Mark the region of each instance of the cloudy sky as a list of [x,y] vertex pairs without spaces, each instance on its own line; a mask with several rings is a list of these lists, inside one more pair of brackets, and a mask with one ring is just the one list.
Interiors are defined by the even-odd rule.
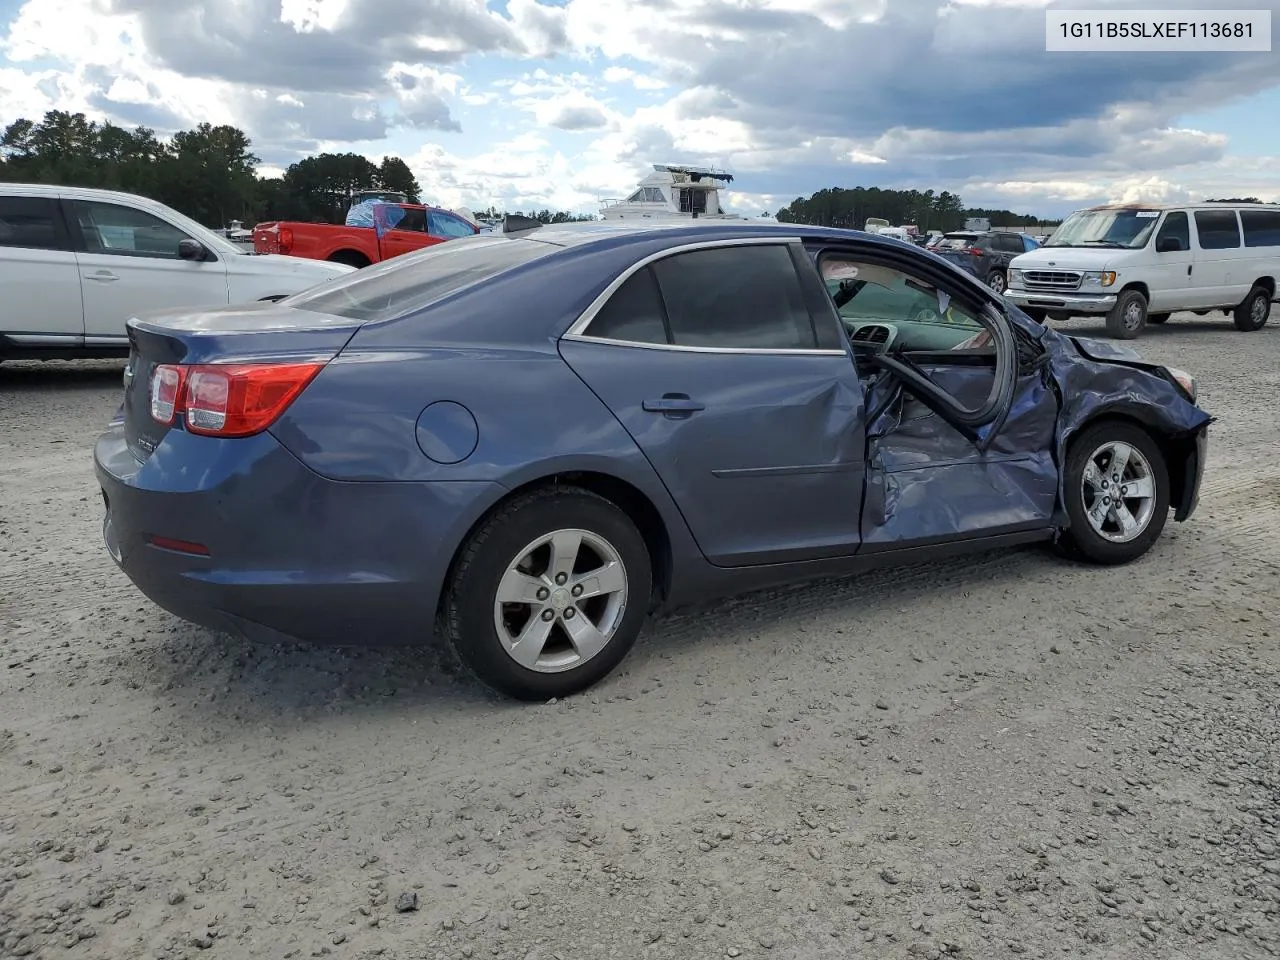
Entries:
[[[715,162],[738,176],[726,204],[741,212],[767,211],[824,187],[864,185],[951,189],[972,206],[1004,207],[1049,216],[1106,199],[1169,200],[1238,194],[1280,200],[1280,44],[1270,53],[1045,53],[1045,7],[1151,9],[1210,7],[1210,0],[1121,0],[543,0],[0,0],[0,125],[56,107],[166,132],[207,121],[245,128],[265,164],[278,169],[313,151],[403,155],[415,171],[429,201],[447,205],[541,207],[596,212],[598,198],[624,195],[653,162]],[[1219,6],[1270,8],[1280,24],[1280,0],[1236,0]]]

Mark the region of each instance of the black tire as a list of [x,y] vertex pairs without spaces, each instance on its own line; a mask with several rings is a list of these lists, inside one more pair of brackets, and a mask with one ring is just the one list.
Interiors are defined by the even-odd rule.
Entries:
[[[1063,554],[1074,559],[1105,565],[1129,563],[1145,554],[1160,536],[1167,521],[1170,502],[1170,486],[1165,458],[1152,436],[1135,424],[1122,421],[1106,421],[1087,428],[1071,441],[1065,465],[1065,509],[1070,522],[1070,527],[1062,532],[1058,545]],[[1090,524],[1087,514],[1084,474],[1095,452],[1112,442],[1124,443],[1140,453],[1150,467],[1154,501],[1145,527],[1131,540],[1119,543],[1102,535]],[[1126,499],[1126,506],[1135,501]]]
[[1140,291],[1131,289],[1122,292],[1111,310],[1106,316],[1106,330],[1108,335],[1117,339],[1131,340],[1140,336],[1147,322],[1147,300]]
[[1155,314],[1148,314],[1147,319],[1147,323],[1157,325],[1166,323],[1170,318],[1171,314],[1167,313],[1157,313]]
[[1272,294],[1265,287],[1255,286],[1243,302],[1236,307],[1233,314],[1234,324],[1238,330],[1245,332],[1254,332],[1265,326],[1271,310]]
[[[481,524],[464,545],[455,564],[445,598],[445,626],[447,638],[460,659],[483,682],[502,693],[523,700],[534,701],[566,696],[591,686],[609,674],[625,658],[639,634],[648,613],[652,594],[652,564],[644,539],[630,518],[616,504],[587,490],[573,487],[548,487],[519,496],[499,507]],[[543,672],[518,664],[501,639],[495,617],[498,585],[522,549],[544,536],[566,529],[586,531],[609,544],[621,560],[627,585],[626,599],[613,634],[599,651],[574,667],[555,672]],[[553,638],[567,642],[560,619],[552,627]]]
[[1048,311],[1041,308],[1026,307],[1021,308],[1022,312],[1032,320],[1037,323],[1044,325],[1048,318]]
[[370,260],[364,255],[356,251],[343,250],[335,253],[328,258],[328,261],[348,265],[357,268],[363,268],[370,265]]
[[986,285],[997,293],[1002,294],[1007,290],[1007,277],[1004,269],[993,269],[987,275],[985,279]]

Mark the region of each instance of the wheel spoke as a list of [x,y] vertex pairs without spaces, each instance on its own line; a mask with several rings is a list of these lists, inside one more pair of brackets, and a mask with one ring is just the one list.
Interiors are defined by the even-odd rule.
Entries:
[[1094,501],[1092,506],[1088,509],[1087,516],[1090,523],[1093,528],[1100,533],[1102,532],[1110,510],[1109,505],[1104,504],[1102,498],[1098,497]]
[[554,580],[562,574],[567,578],[571,577],[581,545],[582,538],[579,532],[568,530],[556,532],[551,541],[551,556],[547,572],[548,577]]
[[1096,491],[1101,489],[1101,485],[1104,478],[1102,473],[1097,465],[1094,461],[1090,460],[1085,468],[1083,476],[1084,482]]
[[527,604],[541,606],[542,602],[538,597],[538,591],[547,587],[541,579],[527,575],[515,569],[509,569],[500,582],[497,594],[497,600],[502,603]]
[[1148,499],[1154,496],[1154,485],[1151,477],[1141,477],[1122,481],[1122,487],[1124,491],[1122,495],[1123,499]]
[[626,577],[624,568],[619,562],[612,561],[599,568],[580,575],[574,581],[574,585],[582,587],[582,592],[575,598],[579,600],[616,593],[626,588]]
[[1126,539],[1131,537],[1137,532],[1138,524],[1136,519],[1125,504],[1121,501],[1115,501],[1112,506],[1112,515],[1120,527],[1122,534]]
[[580,614],[570,619],[562,620],[562,626],[568,635],[575,650],[584,660],[593,656],[605,647],[608,639],[587,617]]
[[1128,444],[1116,442],[1112,447],[1112,457],[1107,472],[1113,481],[1122,480],[1124,472],[1127,467],[1131,452],[1131,448]]
[[540,616],[533,616],[509,651],[515,661],[530,670],[534,668],[545,646],[555,622],[543,620]]

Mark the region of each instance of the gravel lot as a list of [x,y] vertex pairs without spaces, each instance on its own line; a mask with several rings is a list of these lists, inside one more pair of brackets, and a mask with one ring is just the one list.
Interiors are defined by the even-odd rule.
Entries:
[[112,565],[100,542],[101,502],[91,469],[91,444],[118,404],[121,363],[5,364],[0,382],[0,956],[63,957],[641,958],[1058,957],[1256,958],[1280,955],[1280,419],[1280,322],[1247,336],[1218,318],[1179,317],[1137,343],[1145,355],[1198,373],[1204,406],[1218,417],[1200,513],[1167,534],[1142,563],[1111,571],[1070,565],[1034,548],[759,594],[651,625],[621,672],[587,695],[532,708],[500,700],[453,672],[438,650],[351,651],[256,647],[183,624],[152,607]]

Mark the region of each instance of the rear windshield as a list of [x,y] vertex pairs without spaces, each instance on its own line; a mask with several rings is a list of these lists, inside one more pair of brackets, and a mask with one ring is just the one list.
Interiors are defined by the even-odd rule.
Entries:
[[976,235],[968,234],[949,234],[944,236],[942,240],[937,243],[937,247],[944,249],[961,249],[971,247],[977,239]]
[[368,322],[393,319],[425,306],[467,286],[489,280],[506,271],[558,250],[552,244],[488,235],[447,241],[418,252],[393,258],[382,263],[332,280],[282,300],[282,304],[299,309]]

